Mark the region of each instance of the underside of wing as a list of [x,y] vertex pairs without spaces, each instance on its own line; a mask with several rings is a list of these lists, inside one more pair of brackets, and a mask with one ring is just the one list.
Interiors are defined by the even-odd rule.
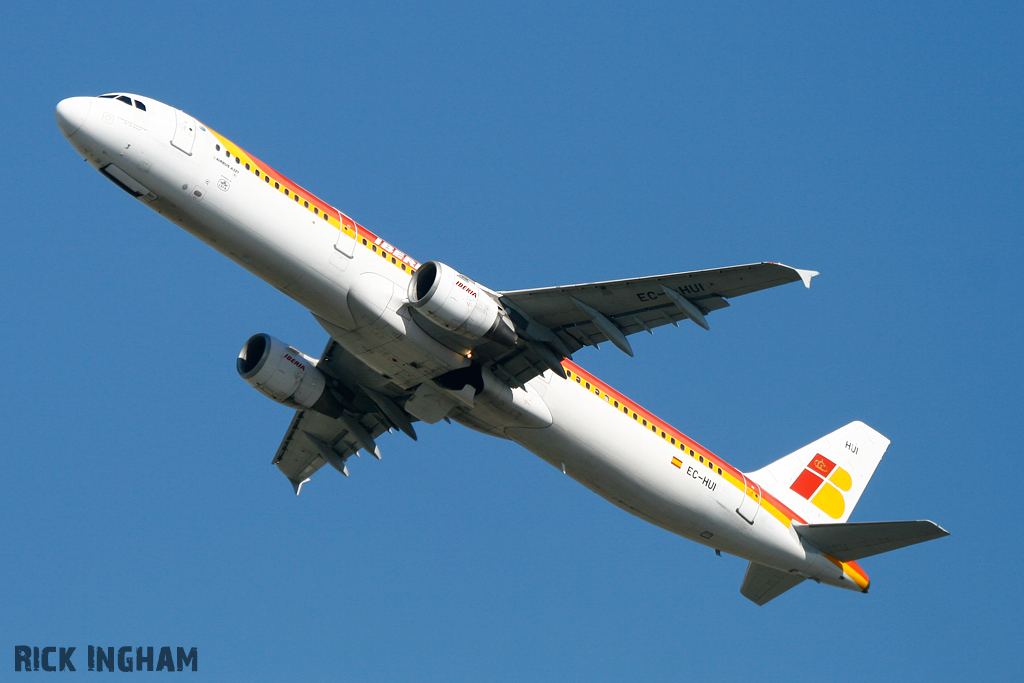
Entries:
[[800,270],[776,263],[760,263],[708,270],[687,272],[612,281],[544,288],[501,292],[501,296],[533,320],[555,332],[565,343],[577,348],[611,340],[590,311],[595,311],[626,335],[689,318],[701,325],[701,318],[711,312],[729,306],[728,299],[791,282],[802,281],[808,286],[816,272]]
[[380,458],[381,454],[376,442],[377,437],[396,428],[416,439],[411,423],[416,419],[404,412],[398,400],[355,380],[347,370],[354,366],[346,353],[335,341],[330,340],[317,366],[332,382],[330,389],[344,409],[340,417],[331,417],[309,409],[297,411],[272,461],[290,481],[297,495],[306,481],[324,465],[330,465],[346,476],[349,474],[346,462],[351,456],[363,451]]
[[715,269],[584,284],[500,292],[501,299],[520,336],[527,341],[492,357],[497,373],[504,378],[521,383],[553,366],[553,356],[559,361],[585,346],[596,346],[603,342],[610,342],[628,354],[633,355],[627,337],[641,331],[651,332],[654,328],[688,319],[707,329],[706,316],[716,310],[728,307],[730,298],[800,280],[808,287],[817,272],[797,269],[777,263],[759,263]]
[[389,427],[380,416],[370,414],[345,416],[336,419],[308,410],[301,410],[295,415],[273,461],[292,484],[297,495],[302,485],[320,468],[328,463],[348,477],[346,461],[360,450],[364,450],[380,458],[380,451],[375,442],[376,437],[388,431]]

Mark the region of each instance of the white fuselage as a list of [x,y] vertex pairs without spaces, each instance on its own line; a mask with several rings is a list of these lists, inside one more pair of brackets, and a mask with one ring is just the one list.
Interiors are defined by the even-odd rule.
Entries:
[[[182,112],[148,98],[125,96],[117,98],[70,98],[57,107],[59,126],[80,155],[151,207],[310,310],[338,343],[372,370],[382,386],[389,381],[407,390],[434,376],[465,365],[467,349],[450,348],[424,332],[409,313],[406,292],[417,262]],[[866,589],[866,578],[802,543],[792,526],[794,515],[726,463],[566,360],[567,380],[549,371],[512,391],[512,403],[484,400],[451,416],[458,421],[480,431],[515,441],[595,492],[638,517],[696,542],[787,572],[854,590]]]

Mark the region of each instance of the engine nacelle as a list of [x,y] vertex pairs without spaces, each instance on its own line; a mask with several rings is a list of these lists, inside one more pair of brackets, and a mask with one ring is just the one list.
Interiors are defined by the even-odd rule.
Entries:
[[310,409],[334,418],[342,415],[342,407],[327,387],[328,379],[315,365],[315,360],[277,339],[266,334],[258,334],[251,337],[240,351],[236,366],[239,374],[249,384],[269,398],[295,409]]
[[490,339],[508,346],[514,346],[517,340],[513,325],[508,319],[497,299],[474,281],[462,275],[449,266],[436,261],[430,261],[421,265],[409,283],[408,298],[411,305],[428,319],[449,331],[474,339]]

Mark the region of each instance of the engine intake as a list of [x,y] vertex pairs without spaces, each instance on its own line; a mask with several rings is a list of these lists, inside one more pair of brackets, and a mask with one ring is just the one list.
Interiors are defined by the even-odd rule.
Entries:
[[342,407],[327,387],[328,379],[315,365],[315,360],[268,334],[258,334],[251,337],[240,350],[236,365],[239,375],[248,383],[266,396],[277,402],[296,409],[310,409],[334,418],[342,415]]
[[505,313],[497,298],[472,279],[466,277],[445,264],[435,261],[430,261],[421,265],[409,283],[408,298],[411,305],[427,318],[445,329],[472,339],[490,339],[507,346],[514,346],[517,340],[513,325]]

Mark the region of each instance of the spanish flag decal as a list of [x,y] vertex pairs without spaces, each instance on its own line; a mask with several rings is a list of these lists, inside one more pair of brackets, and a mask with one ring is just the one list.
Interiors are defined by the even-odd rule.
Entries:
[[852,486],[852,479],[848,472],[820,454],[816,454],[789,488],[804,498],[809,500],[817,507],[834,519],[840,519],[845,511],[845,501],[841,491],[849,491]]

